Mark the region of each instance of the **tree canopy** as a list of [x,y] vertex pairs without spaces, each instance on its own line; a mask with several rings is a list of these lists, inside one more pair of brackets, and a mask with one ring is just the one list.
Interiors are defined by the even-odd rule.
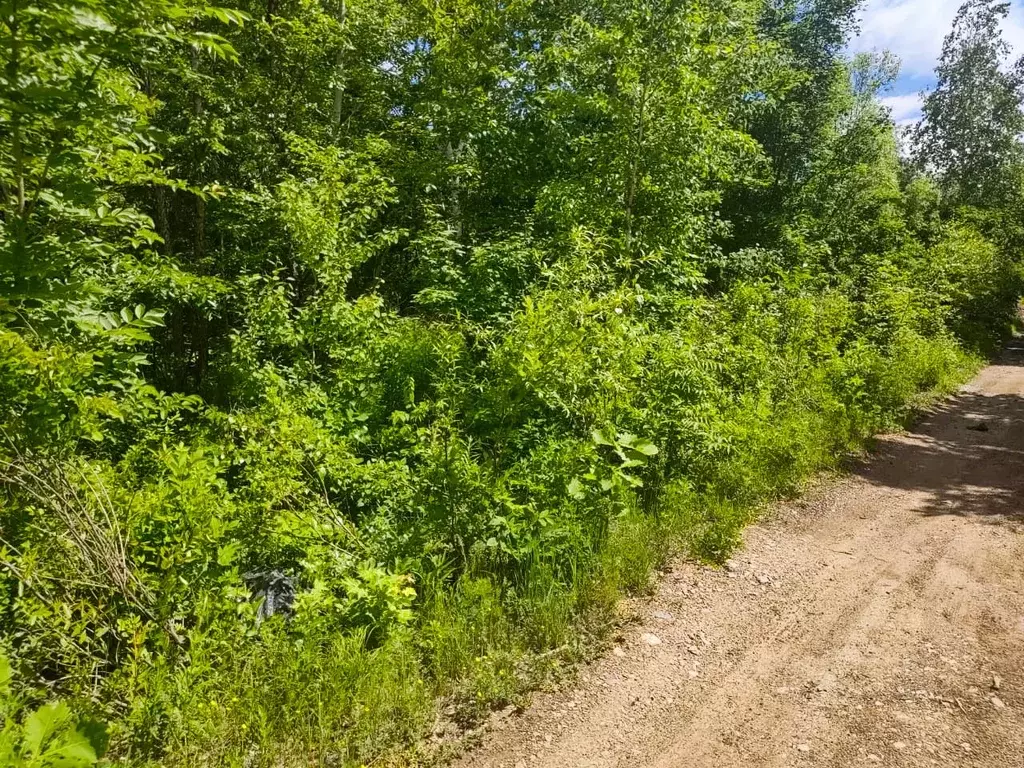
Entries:
[[1001,23],[1008,15],[1010,3],[993,0],[972,0],[961,7],[954,21],[953,29],[946,39],[936,73],[938,82],[934,90],[928,94],[923,106],[924,119],[919,127],[920,158],[936,174],[950,201],[983,206],[999,199],[1005,191],[1013,195],[1014,175],[1022,162],[1020,136],[1024,133],[1024,114],[1020,108],[1024,99],[1024,59],[1008,67],[1009,46],[1002,36]]

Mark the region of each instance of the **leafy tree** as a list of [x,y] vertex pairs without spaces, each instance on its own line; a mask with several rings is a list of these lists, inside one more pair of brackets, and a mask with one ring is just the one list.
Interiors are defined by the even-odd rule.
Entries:
[[898,62],[890,55],[859,54],[849,63],[842,87],[837,86],[833,100],[835,115],[832,127],[819,137],[809,175],[799,198],[799,208],[810,216],[808,226],[817,238],[829,245],[830,253],[826,266],[836,274],[848,273],[852,261],[864,254],[885,252],[899,246],[904,227],[901,217],[900,160],[893,123],[878,98],[898,76]]
[[1020,136],[1024,133],[1024,113],[1020,110],[1024,99],[1024,60],[1007,69],[1005,65],[1010,48],[1002,36],[1000,25],[1009,12],[1010,3],[998,0],[968,0],[960,8],[954,20],[952,30],[945,39],[941,59],[936,71],[938,81],[934,90],[926,96],[923,106],[923,119],[916,136],[920,161],[937,174],[949,203],[986,206],[1016,187],[1012,178],[1021,160]]
[[156,104],[143,94],[131,66],[153,61],[173,43],[188,43],[225,58],[234,54],[225,40],[211,33],[185,34],[176,30],[184,17],[219,17],[239,21],[239,15],[211,7],[192,8],[172,1],[68,3],[61,0],[15,0],[5,5],[2,15],[6,61],[0,80],[0,122],[4,127],[0,141],[0,192],[3,209],[0,242],[0,279],[9,298],[50,292],[86,275],[79,270],[95,268],[100,260],[109,260],[119,251],[132,250],[157,239],[149,219],[127,203],[119,190],[129,184],[171,184],[156,167],[158,158],[148,120]]
[[855,27],[861,0],[785,0],[761,3],[757,24],[760,34],[773,44],[776,55],[770,66],[774,74],[772,86],[748,94],[754,108],[745,121],[747,131],[759,142],[771,164],[760,184],[740,186],[725,203],[726,217],[736,225],[730,244],[735,248],[776,244],[799,215],[797,199],[810,176],[812,164],[835,124],[846,91],[849,74],[842,52],[843,45]]

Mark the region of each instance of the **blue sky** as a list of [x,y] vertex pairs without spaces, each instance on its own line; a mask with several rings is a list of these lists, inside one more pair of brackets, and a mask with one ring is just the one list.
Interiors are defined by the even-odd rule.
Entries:
[[[952,20],[963,0],[867,0],[861,16],[861,33],[851,44],[851,51],[890,50],[902,59],[901,77],[883,100],[891,109],[894,119],[899,125],[915,121],[920,115],[920,90],[931,87],[934,81],[933,71],[941,52],[943,39],[951,27]],[[1004,36],[1014,49],[1016,55],[1024,54],[1024,0],[1013,0],[1011,13],[1004,26]]]

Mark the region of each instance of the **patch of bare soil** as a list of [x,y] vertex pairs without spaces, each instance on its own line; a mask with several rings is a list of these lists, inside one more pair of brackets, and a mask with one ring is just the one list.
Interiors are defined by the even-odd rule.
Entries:
[[871,461],[851,476],[776,510],[768,520],[748,530],[745,547],[723,571],[681,562],[664,578],[654,599],[640,605],[645,620],[624,634],[613,652],[584,669],[575,688],[536,696],[533,706],[519,716],[496,722],[483,743],[456,763],[461,768],[703,768],[807,766],[952,766],[1024,768],[1024,349],[1019,341],[999,364],[988,367],[957,396],[936,409],[909,433],[882,438]]

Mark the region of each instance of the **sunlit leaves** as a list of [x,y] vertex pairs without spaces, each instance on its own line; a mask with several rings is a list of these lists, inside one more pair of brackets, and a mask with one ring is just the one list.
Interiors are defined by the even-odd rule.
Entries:
[[944,43],[942,57],[936,72],[938,81],[935,89],[926,96],[922,109],[924,117],[915,137],[920,161],[937,174],[950,200],[962,204],[985,204],[1012,193],[1014,168],[1024,161],[1020,143],[1024,130],[1024,63],[1008,66],[1010,47],[1002,36],[1000,25],[1008,12],[1009,4],[993,0],[968,0],[960,8],[951,31]]

